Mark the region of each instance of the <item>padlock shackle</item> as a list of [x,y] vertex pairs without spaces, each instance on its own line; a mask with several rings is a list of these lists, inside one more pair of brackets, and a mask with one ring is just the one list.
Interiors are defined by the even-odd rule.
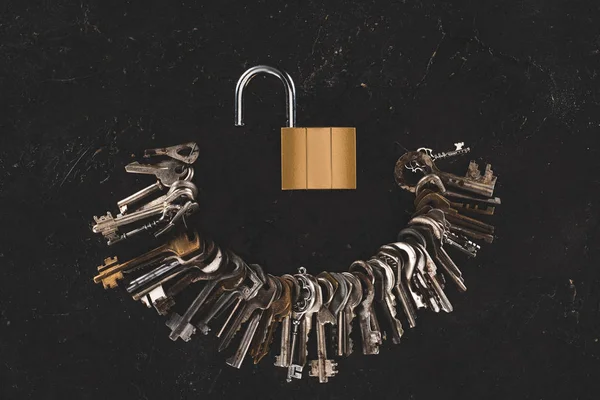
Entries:
[[286,103],[287,125],[289,127],[295,127],[296,121],[296,92],[294,83],[292,79],[287,73],[266,65],[259,65],[249,69],[242,74],[237,83],[235,91],[235,126],[243,126],[243,94],[244,90],[250,81],[257,75],[263,73],[269,74],[275,76],[280,79],[284,86],[286,95]]

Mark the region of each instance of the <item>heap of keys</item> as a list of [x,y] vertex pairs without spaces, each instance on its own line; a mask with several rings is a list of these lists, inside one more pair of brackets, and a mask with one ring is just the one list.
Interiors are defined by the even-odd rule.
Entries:
[[[199,152],[196,142],[164,148],[145,150],[144,159],[151,162],[141,162],[135,161],[125,166],[127,172],[137,174],[153,175],[156,179],[154,183],[117,202],[119,213],[114,218],[110,211],[99,217],[94,216],[93,232],[102,234],[110,245],[145,231],[151,231],[157,237],[171,230],[177,223],[185,222],[185,218],[198,210],[198,206],[196,202],[197,190],[196,186],[191,182],[194,172],[192,165],[197,159]],[[167,192],[158,196],[152,196],[165,191]]]
[[[170,339],[188,341],[195,337],[214,333],[221,339],[217,350],[228,353],[227,364],[240,369],[248,355],[255,364],[277,352],[273,360],[282,378],[290,383],[309,375],[324,384],[337,375],[341,358],[353,356],[362,351],[363,355],[378,355],[385,342],[397,345],[404,341],[404,335],[417,325],[418,312],[449,313],[454,309],[445,283],[450,280],[459,291],[466,291],[466,284],[461,271],[454,260],[456,256],[476,257],[482,242],[491,243],[494,238],[494,227],[480,219],[492,215],[500,201],[494,194],[496,179],[489,164],[482,173],[477,163],[471,162],[464,177],[445,172],[436,167],[435,161],[467,153],[471,150],[459,142],[454,151],[437,153],[426,147],[404,154],[395,165],[395,180],[401,188],[415,194],[415,211],[395,240],[380,247],[370,259],[354,261],[345,271],[310,273],[303,266],[294,275],[273,276],[256,264],[247,264],[240,256],[185,227],[185,217],[198,208],[191,164],[197,159],[198,151],[195,143],[145,151],[145,163],[134,162],[126,166],[127,172],[154,175],[158,181],[118,202],[119,213],[115,219],[109,214],[95,219],[94,232],[100,233],[112,244],[143,231],[150,231],[164,242],[152,250],[122,263],[115,257],[106,258],[93,279],[107,290],[121,285],[132,298],[166,317],[165,328]],[[278,332],[280,339],[275,349],[271,349]],[[178,222],[187,229],[171,230]],[[153,219],[136,227],[133,223]]]

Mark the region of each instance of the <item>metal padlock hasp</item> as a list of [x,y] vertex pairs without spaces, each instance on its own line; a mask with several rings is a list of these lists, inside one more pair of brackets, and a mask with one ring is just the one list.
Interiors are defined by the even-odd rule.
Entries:
[[243,92],[250,81],[256,76],[263,73],[275,76],[284,84],[286,99],[287,127],[281,127],[281,162],[282,190],[331,189],[356,189],[356,129],[352,127],[296,127],[296,95],[295,86],[292,79],[288,74],[270,66],[259,65],[248,69],[238,80],[235,92],[235,126],[243,126]]

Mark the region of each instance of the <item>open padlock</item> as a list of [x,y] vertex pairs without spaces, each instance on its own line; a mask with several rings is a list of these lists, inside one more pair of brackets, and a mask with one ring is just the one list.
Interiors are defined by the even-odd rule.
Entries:
[[248,69],[238,80],[235,92],[235,126],[243,126],[243,91],[253,77],[259,74],[264,73],[278,77],[284,85],[286,95],[287,127],[281,127],[281,164],[282,190],[321,189],[356,189],[356,129],[352,127],[296,127],[296,95],[294,83],[288,74],[272,67],[260,65]]

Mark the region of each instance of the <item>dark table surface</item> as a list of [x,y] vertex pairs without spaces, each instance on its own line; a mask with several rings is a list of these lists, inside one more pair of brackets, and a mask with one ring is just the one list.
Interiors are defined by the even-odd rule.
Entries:
[[[366,2],[305,2],[259,1],[245,6],[234,2],[86,1],[4,1],[0,13],[0,190],[2,225],[0,300],[0,399],[163,399],[190,398],[597,399],[600,363],[599,179],[600,79],[600,7],[596,1],[470,1],[463,5],[430,1]],[[97,266],[108,256],[139,252],[155,243],[143,239],[109,248],[90,229],[93,216],[115,209],[115,202],[150,182],[150,178],[125,174],[123,166],[142,149],[197,140],[201,154],[195,168],[201,209],[193,225],[201,232],[273,273],[284,274],[304,266],[311,272],[344,270],[353,260],[371,256],[379,246],[392,240],[410,217],[412,196],[396,187],[392,175],[395,161],[405,150],[425,146],[442,151],[463,140],[473,149],[470,158],[491,163],[498,177],[497,194],[504,200],[494,219],[498,238],[473,261],[457,255],[469,289],[464,295],[447,286],[456,311],[438,316],[424,311],[398,347],[386,341],[379,356],[354,355],[339,362],[339,375],[323,386],[312,379],[286,384],[283,371],[272,366],[272,355],[256,367],[248,359],[239,371],[227,366],[213,336],[196,335],[190,343],[169,341],[163,317],[135,302],[120,290],[106,291],[91,281]],[[247,126],[233,127],[233,89],[242,71],[256,64],[275,65],[291,73],[298,90],[298,123],[302,126],[357,126],[358,190],[349,192],[284,192],[280,191],[279,129],[285,122],[283,92],[275,78],[253,80],[247,99]],[[462,173],[464,160],[446,168]]]

